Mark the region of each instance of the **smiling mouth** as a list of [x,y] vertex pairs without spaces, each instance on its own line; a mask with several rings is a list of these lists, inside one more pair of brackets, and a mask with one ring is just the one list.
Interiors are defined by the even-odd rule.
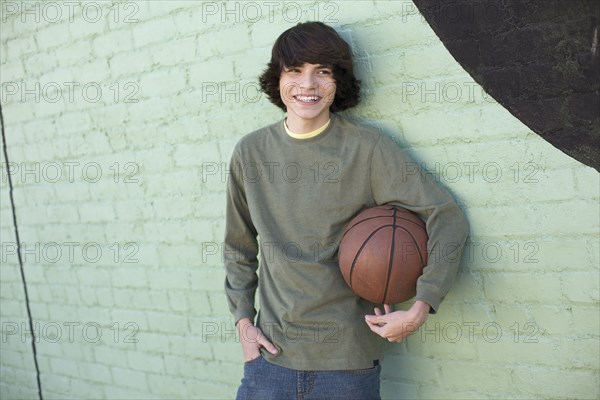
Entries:
[[314,104],[318,103],[321,99],[321,96],[313,95],[295,95],[294,98],[295,99],[300,103],[305,104]]

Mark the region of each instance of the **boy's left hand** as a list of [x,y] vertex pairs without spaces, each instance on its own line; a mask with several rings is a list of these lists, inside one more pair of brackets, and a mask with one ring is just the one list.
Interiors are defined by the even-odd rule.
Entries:
[[385,315],[377,306],[374,310],[376,315],[365,315],[365,320],[371,330],[375,333],[391,342],[401,342],[410,335],[418,330],[421,325],[425,322],[429,314],[430,308],[429,304],[422,301],[417,300],[408,311],[392,311],[391,306],[387,304],[384,305]]

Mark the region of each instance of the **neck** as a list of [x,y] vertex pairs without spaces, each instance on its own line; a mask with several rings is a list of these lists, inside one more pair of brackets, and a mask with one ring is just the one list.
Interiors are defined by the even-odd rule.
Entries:
[[286,119],[286,123],[289,130],[294,133],[298,134],[302,134],[309,133],[318,129],[325,125],[330,117],[328,112],[317,118],[308,120],[297,118],[289,114]]

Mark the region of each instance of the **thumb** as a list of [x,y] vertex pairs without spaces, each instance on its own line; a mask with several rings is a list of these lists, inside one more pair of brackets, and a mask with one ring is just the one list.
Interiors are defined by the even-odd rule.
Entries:
[[278,349],[263,335],[259,341],[260,346],[261,345],[268,351],[272,354],[276,354],[278,353]]
[[365,318],[367,322],[380,325],[381,324],[385,324],[389,321],[387,321],[387,316],[385,315],[365,315]]

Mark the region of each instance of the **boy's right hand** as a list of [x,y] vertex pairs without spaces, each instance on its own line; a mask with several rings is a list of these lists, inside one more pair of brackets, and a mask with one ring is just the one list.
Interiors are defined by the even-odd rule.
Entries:
[[272,354],[277,354],[278,350],[265,336],[259,328],[253,325],[252,321],[248,318],[243,318],[236,324],[243,352],[244,362],[252,361],[261,355],[260,348],[263,347]]

